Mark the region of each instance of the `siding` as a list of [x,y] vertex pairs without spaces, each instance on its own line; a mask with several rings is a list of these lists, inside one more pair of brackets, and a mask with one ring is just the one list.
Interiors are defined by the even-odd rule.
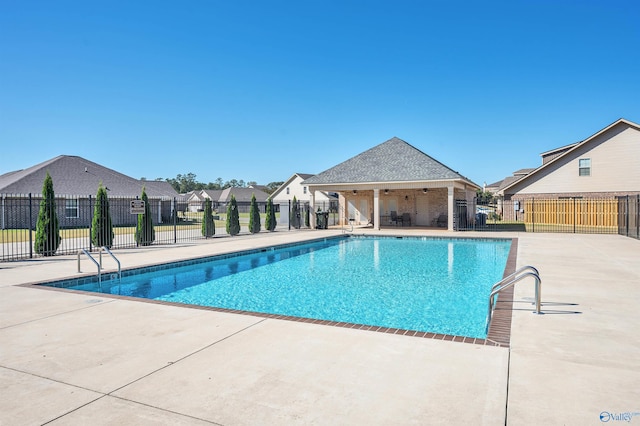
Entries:
[[[616,127],[579,147],[565,157],[557,159],[555,163],[551,164],[545,169],[540,170],[524,182],[516,184],[508,192],[516,195],[533,194],[575,193],[616,192],[637,192],[640,188],[640,131],[625,124]],[[580,158],[591,158],[591,176],[578,176]]]

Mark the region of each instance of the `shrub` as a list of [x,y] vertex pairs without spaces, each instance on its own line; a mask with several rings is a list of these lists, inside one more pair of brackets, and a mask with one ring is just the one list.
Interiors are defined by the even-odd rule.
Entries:
[[213,218],[212,205],[211,199],[207,198],[205,201],[204,215],[202,225],[202,235],[206,238],[212,237],[215,233],[215,222]]
[[230,202],[227,208],[226,230],[229,235],[233,236],[237,235],[240,231],[239,214],[235,197],[232,194]]
[[46,256],[53,256],[58,249],[61,239],[59,232],[59,225],[56,210],[55,196],[54,192],[52,179],[48,172],[47,173],[43,184],[42,197],[36,225],[36,232],[34,246],[35,252]]
[[261,226],[260,213],[254,193],[251,200],[249,220],[249,231],[252,233],[256,233],[260,232]]
[[275,210],[273,205],[273,201],[270,197],[267,202],[266,212],[265,227],[268,231],[273,231],[276,227],[276,223]]
[[151,245],[155,238],[155,232],[148,198],[144,186],[143,188],[141,198],[145,203],[145,213],[141,215],[138,215],[137,222],[137,226],[135,234],[135,238],[137,245],[146,246]]
[[109,202],[106,190],[100,182],[96,197],[96,203],[94,209],[94,214],[92,219],[91,236],[91,240],[94,246],[111,248],[113,243],[114,235],[111,216],[110,215]]

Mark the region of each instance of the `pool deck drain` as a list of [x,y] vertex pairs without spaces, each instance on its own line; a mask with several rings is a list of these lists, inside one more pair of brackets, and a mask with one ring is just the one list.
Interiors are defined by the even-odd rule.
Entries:
[[[495,341],[482,345],[454,345],[455,337],[409,338],[392,329],[370,334],[341,323],[328,328],[309,322],[280,321],[261,317],[137,302],[92,294],[39,290],[18,285],[74,276],[75,260],[72,256],[0,264],[0,424],[118,424],[254,424],[258,422],[276,424],[398,424],[600,424],[600,413],[640,413],[640,358],[640,337],[635,329],[640,320],[636,301],[640,299],[640,241],[613,235],[510,234],[464,233],[463,237],[518,237],[518,266],[530,264],[539,268],[542,279],[542,316],[531,315],[533,286],[525,281],[515,286],[511,310],[497,306],[494,322],[502,311],[510,311],[510,346]],[[276,241],[299,242],[324,232],[328,235],[339,233],[331,230],[269,234],[213,241],[179,247],[155,247],[117,252],[123,264],[130,267],[257,247]],[[461,236],[443,231],[402,229],[388,232],[412,235]]]

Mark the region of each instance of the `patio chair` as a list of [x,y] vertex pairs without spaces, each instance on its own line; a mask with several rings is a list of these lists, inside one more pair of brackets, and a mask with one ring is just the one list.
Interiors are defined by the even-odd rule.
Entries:
[[436,225],[439,227],[447,227],[448,225],[448,215],[446,214],[440,214],[436,220]]
[[390,223],[395,223],[396,227],[398,224],[398,219],[399,219],[396,211],[390,211]]
[[402,226],[405,226],[406,223],[408,223],[408,226],[411,226],[411,218],[410,213],[403,213],[401,218]]

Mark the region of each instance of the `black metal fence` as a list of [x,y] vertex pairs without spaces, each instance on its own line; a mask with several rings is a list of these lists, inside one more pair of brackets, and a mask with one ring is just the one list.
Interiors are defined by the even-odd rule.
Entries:
[[472,203],[465,200],[456,200],[454,220],[454,230],[493,231],[546,232],[569,233],[620,234],[638,238],[638,231],[640,195],[607,199],[589,199],[575,198],[543,199],[533,198],[522,200],[497,200],[487,201],[475,199]]
[[[173,244],[190,240],[203,239],[202,230],[203,212],[191,212],[186,198],[179,197],[167,198],[150,198],[148,201],[153,232],[136,239],[136,231],[139,215],[131,213],[131,202],[138,197],[108,197],[109,211],[113,232],[113,238],[103,231],[101,235],[93,224],[96,204],[96,196],[62,196],[56,194],[54,202],[43,202],[43,197],[38,194],[2,194],[0,209],[0,261],[14,260],[52,255],[75,254],[81,249],[92,250],[99,246],[106,245],[112,248],[127,248],[151,244]],[[216,236],[225,236],[226,206],[220,204],[214,214]],[[248,232],[248,213],[250,209],[250,202],[237,202],[240,215],[241,233]],[[266,210],[266,203],[259,203],[259,209],[262,214],[262,225],[264,230],[264,214]],[[43,220],[37,220],[41,210],[47,212]],[[59,229],[58,238],[53,230]],[[280,215],[276,205],[276,218]]]
[[640,239],[640,195],[630,196],[618,197],[618,234],[634,238]]

